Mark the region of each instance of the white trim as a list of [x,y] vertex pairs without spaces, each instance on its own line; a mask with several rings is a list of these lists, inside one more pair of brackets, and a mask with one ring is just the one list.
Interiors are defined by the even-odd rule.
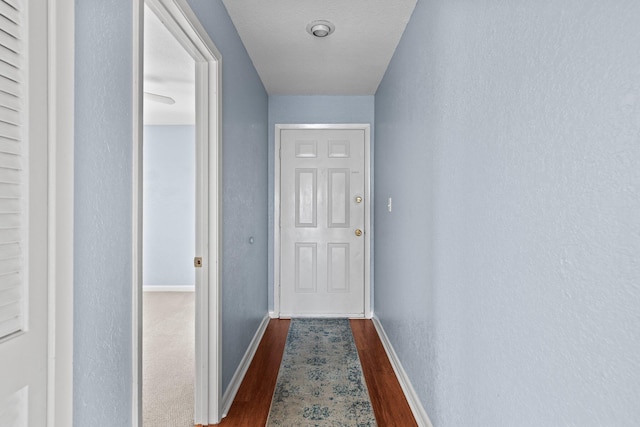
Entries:
[[142,289],[144,293],[145,292],[195,292],[195,285],[175,286],[154,286],[144,285]]
[[72,426],[73,408],[73,206],[74,182],[74,0],[48,0],[48,146],[49,154],[48,197],[49,201],[48,214],[48,351],[47,427]]
[[195,387],[195,416],[196,424],[205,424],[208,420],[209,405],[211,398],[209,394],[209,378],[210,374],[209,345],[210,340],[208,319],[210,308],[208,278],[210,265],[209,261],[209,180],[208,131],[202,129],[202,124],[207,123],[208,111],[208,64],[196,63],[196,186],[195,190],[196,198],[196,228],[197,232],[195,238],[196,256],[203,258],[203,265],[195,271],[196,280],[195,284],[196,294],[195,315],[196,319],[195,328],[195,360],[196,364]]
[[372,320],[387,354],[396,376],[400,383],[402,389],[419,427],[433,427],[427,413],[421,403],[405,371],[402,366],[380,321],[377,316],[373,316]]
[[297,313],[293,314],[280,312],[279,319],[307,318],[316,319],[314,318],[323,319],[341,319],[345,318],[352,319],[363,319],[362,313],[355,313],[325,314],[327,313],[320,314],[316,314],[312,313],[304,314]]
[[366,199],[365,208],[365,248],[364,271],[365,288],[364,293],[364,317],[369,319],[373,316],[371,304],[371,279],[370,275],[371,271],[371,236],[373,236],[373,224],[371,220],[371,210],[373,199],[371,189],[371,160],[370,156],[371,150],[370,129],[370,125],[366,125],[364,129],[365,135],[365,201]]
[[[274,174],[274,271],[273,294],[274,309],[270,314],[276,318],[281,316],[280,309],[280,250],[281,244],[280,209],[281,161],[280,157],[281,141],[281,130],[290,129],[328,129],[332,130],[349,129],[363,130],[365,134],[365,201],[365,229],[364,286],[364,315],[358,314],[353,318],[371,318],[373,314],[371,307],[370,247],[373,228],[371,221],[371,208],[372,204],[371,189],[371,164],[370,151],[371,147],[370,132],[371,124],[275,124]],[[331,315],[324,315],[318,317],[331,317]]]
[[274,129],[275,133],[274,162],[274,248],[273,257],[274,261],[273,268],[274,279],[273,284],[273,316],[277,319],[280,315],[280,260],[281,252],[280,248],[281,234],[281,227],[280,204],[281,194],[280,190],[281,186],[281,146],[280,139],[281,127],[276,124]]
[[[207,197],[208,202],[197,208],[197,220],[203,232],[196,243],[198,255],[203,257],[203,267],[198,270],[199,279],[196,284],[196,380],[195,423],[205,425],[218,423],[220,419],[221,387],[221,356],[220,257],[221,163],[221,95],[221,55],[189,6],[186,0],[146,0],[147,4],[196,62],[197,113],[196,122],[196,142],[202,173],[198,179],[196,191]],[[134,139],[136,147],[134,158],[134,179],[138,178],[134,191],[134,224],[140,224],[142,212],[138,207],[141,200],[141,164],[142,94],[142,53],[141,46],[143,35],[136,30],[143,27],[143,0],[134,0],[134,7],[140,13],[135,15],[134,50],[134,106],[138,112],[134,125]],[[139,299],[142,291],[141,265],[141,226],[135,231],[133,257],[138,273],[134,274],[134,299]],[[141,416],[139,401],[141,393],[141,381],[135,384],[134,399],[134,420],[139,420]],[[139,304],[134,304],[133,327],[134,335],[138,333],[141,324]],[[138,369],[141,358],[141,349],[137,339],[134,343],[134,372]]]
[[132,178],[132,310],[132,427],[142,427],[142,324],[142,264],[143,199],[142,195],[143,175],[142,161],[143,157],[143,111],[144,17],[144,0],[133,0],[133,46],[132,51],[133,57],[132,108],[133,142],[132,163],[133,167]]
[[145,3],[159,16],[163,23],[176,38],[186,51],[198,62],[204,62],[204,61],[221,63],[222,56],[186,0],[145,0]]
[[[207,47],[215,60],[215,67],[210,64],[209,69],[209,100],[214,99],[215,103],[210,101],[208,114],[209,132],[209,225],[209,253],[208,257],[209,265],[209,358],[213,367],[209,369],[209,389],[210,393],[209,424],[219,423],[222,418],[221,414],[222,394],[222,311],[221,276],[222,254],[221,248],[222,240],[222,168],[222,56],[208,36],[202,41]],[[197,19],[193,18],[189,20],[196,25],[196,34],[206,36],[206,32]]]
[[248,347],[225,392],[222,401],[222,418],[226,417],[230,409],[236,395],[256,352],[269,323],[270,319],[270,315],[265,315]]

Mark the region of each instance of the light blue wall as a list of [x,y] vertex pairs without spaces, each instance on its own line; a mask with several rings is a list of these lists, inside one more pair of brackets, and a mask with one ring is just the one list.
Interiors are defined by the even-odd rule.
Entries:
[[195,125],[150,125],[144,127],[143,146],[144,150],[143,157],[143,286],[195,286],[195,271],[193,267],[193,259],[195,252]]
[[[640,55],[640,3],[634,0],[607,2],[592,0],[497,2],[420,0],[376,96],[376,290],[375,307],[399,357],[435,426],[634,426],[640,418],[640,260]],[[393,213],[386,211],[386,197],[393,196]]]
[[[268,102],[267,94],[223,5],[220,0],[189,0],[190,4],[221,53],[223,58],[222,80],[223,198],[222,259],[222,364],[223,392],[226,388],[267,310],[267,201],[267,136]],[[249,243],[250,236],[254,238],[254,244]]]
[[74,347],[73,412],[74,426],[95,425],[119,427],[131,425],[131,383],[132,350],[131,325],[132,265],[131,261],[132,239],[131,208],[132,192],[132,8],[130,0],[90,0],[75,2],[75,111],[74,306]]
[[[75,169],[74,340],[74,425],[97,425],[123,427],[131,425],[131,295],[132,283],[131,279],[132,97],[132,6],[129,0],[76,1]],[[220,0],[192,0],[191,5],[223,55],[223,204],[222,282],[223,292],[223,378],[225,389],[267,309],[267,221],[264,214],[267,210],[267,95]],[[248,244],[250,235],[255,237],[255,245]]]
[[[268,175],[269,192],[268,221],[269,227],[268,276],[269,310],[273,310],[274,248],[274,165],[275,124],[298,124],[367,123],[371,124],[371,155],[373,159],[374,151],[374,96],[269,96],[269,127],[268,164],[269,168]],[[373,235],[372,238],[371,250],[373,254]],[[373,191],[373,175],[372,177],[372,193]]]

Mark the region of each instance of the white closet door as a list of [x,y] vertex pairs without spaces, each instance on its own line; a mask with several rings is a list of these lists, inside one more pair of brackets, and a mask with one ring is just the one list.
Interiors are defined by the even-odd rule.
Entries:
[[4,427],[46,426],[47,397],[47,174],[47,2],[43,0],[0,0],[0,379],[0,425]]

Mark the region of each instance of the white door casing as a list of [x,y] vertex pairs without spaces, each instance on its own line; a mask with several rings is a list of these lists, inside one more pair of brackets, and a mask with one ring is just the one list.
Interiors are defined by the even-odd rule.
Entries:
[[[27,72],[17,79],[19,103],[18,111],[14,114],[3,108],[2,115],[2,165],[14,164],[12,149],[7,147],[17,145],[11,141],[14,125],[20,137],[16,139],[23,148],[21,153],[24,184],[18,202],[22,207],[16,213],[3,202],[1,228],[15,225],[19,221],[23,243],[11,243],[12,238],[3,235],[3,255],[11,256],[4,248],[13,253],[12,247],[20,247],[21,269],[21,274],[3,264],[1,274],[6,277],[21,278],[22,311],[23,319],[19,331],[0,340],[0,425],[11,427],[33,427],[47,424],[48,321],[48,130],[46,124],[48,120],[47,108],[48,78],[47,0],[16,1],[15,6],[25,12],[18,14],[17,25],[23,28],[21,40],[16,42],[26,48],[26,56],[17,60]],[[3,179],[2,186],[13,186],[13,179]],[[3,4],[3,8],[13,8],[13,5]],[[5,287],[8,282],[3,280],[1,287]]]
[[48,0],[48,36],[49,50],[48,103],[49,217],[48,243],[49,247],[48,278],[49,295],[48,308],[49,347],[48,386],[48,427],[63,427],[72,425],[73,399],[72,393],[73,373],[73,240],[74,206],[73,202],[74,180],[74,32],[74,0]]
[[276,201],[280,220],[276,227],[277,269],[275,286],[280,292],[274,292],[274,304],[281,317],[313,316],[326,317],[366,317],[370,315],[368,270],[369,186],[368,148],[369,142],[368,125],[283,125],[276,128],[277,160]]

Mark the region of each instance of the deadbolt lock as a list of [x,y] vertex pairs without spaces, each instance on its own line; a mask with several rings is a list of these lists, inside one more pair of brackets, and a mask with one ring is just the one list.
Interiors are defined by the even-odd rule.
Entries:
[[363,200],[361,196],[356,196],[355,199],[356,203],[358,203],[358,204],[362,202],[362,200]]
[[355,231],[355,235],[359,237],[360,237],[363,233],[361,229],[356,229]]
[[194,267],[199,268],[201,268],[203,264],[203,262],[202,257],[195,257],[194,260]]

